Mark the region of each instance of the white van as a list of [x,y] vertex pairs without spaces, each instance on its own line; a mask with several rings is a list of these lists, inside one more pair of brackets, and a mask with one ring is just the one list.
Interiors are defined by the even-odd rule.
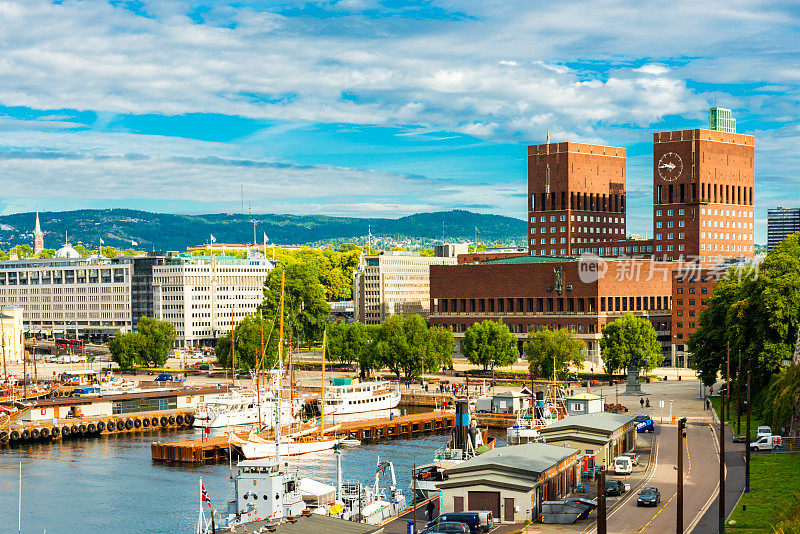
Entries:
[[614,459],[614,470],[616,474],[631,474],[633,470],[633,462],[631,458],[627,456],[619,456]]
[[769,426],[758,426],[757,430],[756,439],[771,435],[772,434],[771,427]]
[[768,436],[763,436],[758,439],[750,444],[750,451],[772,450],[781,448],[781,436],[766,435]]

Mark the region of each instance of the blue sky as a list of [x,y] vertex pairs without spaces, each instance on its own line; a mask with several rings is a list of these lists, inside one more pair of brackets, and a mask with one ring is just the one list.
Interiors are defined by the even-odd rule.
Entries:
[[526,144],[542,143],[548,130],[553,141],[584,141],[625,147],[628,151],[629,232],[643,233],[650,230],[651,146],[653,131],[707,126],[707,109],[714,102],[734,109],[739,132],[756,135],[757,243],[765,242],[767,207],[800,207],[800,9],[797,2],[743,1],[628,2],[601,0],[562,2],[433,0],[413,2],[371,0],[198,2],[192,1],[11,0],[0,3],[0,205],[2,212],[119,207],[191,213],[240,211],[243,190],[246,208],[257,212],[396,217],[415,212],[463,209],[525,218]]

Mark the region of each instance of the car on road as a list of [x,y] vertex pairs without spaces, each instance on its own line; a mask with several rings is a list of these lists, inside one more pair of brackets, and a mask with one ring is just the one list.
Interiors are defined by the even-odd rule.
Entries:
[[453,534],[470,534],[470,529],[466,524],[459,522],[444,521],[432,525],[423,529],[420,534],[436,534],[440,533]]
[[634,452],[628,452],[621,455],[631,458],[633,466],[637,466],[639,457],[637,456],[639,455]]
[[653,487],[647,487],[640,490],[637,499],[637,506],[658,506],[660,502],[660,493],[658,489]]
[[654,431],[654,423],[651,417],[645,414],[636,414],[634,421],[636,428],[637,433],[644,433],[648,432],[653,433]]
[[625,485],[623,481],[619,480],[611,480],[606,482],[606,496],[618,496],[622,495],[625,491]]

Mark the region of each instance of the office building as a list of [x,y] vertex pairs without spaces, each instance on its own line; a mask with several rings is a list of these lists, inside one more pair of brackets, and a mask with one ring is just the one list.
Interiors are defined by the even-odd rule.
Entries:
[[134,329],[142,317],[155,317],[155,312],[153,290],[153,270],[155,266],[163,265],[171,258],[178,256],[177,252],[152,252],[142,256],[129,256],[133,266],[132,271],[132,282],[131,286],[132,296],[132,324]]
[[790,235],[800,231],[800,208],[790,208],[786,209],[780,207],[768,210],[768,251],[770,251],[784,239]]
[[626,239],[626,151],[622,148],[566,142],[562,143],[549,143],[549,134],[547,143],[528,146],[528,172],[529,254],[544,256],[566,256],[596,251],[603,242]]
[[170,321],[176,328],[176,346],[181,347],[209,346],[215,344],[216,338],[230,332],[235,324],[246,316],[255,313],[262,302],[264,285],[269,272],[274,267],[271,262],[259,255],[244,260],[228,256],[193,256],[182,254],[165,260],[164,265],[153,265],[153,297],[154,315],[157,319]]
[[736,121],[733,117],[730,109],[716,107],[712,107],[710,110],[710,130],[731,133],[736,133]]
[[458,248],[443,247],[438,252],[448,254],[443,256],[421,256],[406,252],[384,252],[380,254],[363,256],[358,269],[354,274],[353,287],[355,320],[367,324],[379,324],[393,314],[419,314],[426,318],[429,314],[430,290],[430,267],[434,265],[455,265]]
[[119,330],[130,330],[132,325],[131,304],[131,285],[132,263],[130,258],[107,258],[100,256],[82,257],[70,244],[66,244],[50,259],[32,259],[0,262],[0,306],[16,305],[23,308],[23,330],[29,334],[43,335],[49,332],[57,337],[101,337],[112,335]]

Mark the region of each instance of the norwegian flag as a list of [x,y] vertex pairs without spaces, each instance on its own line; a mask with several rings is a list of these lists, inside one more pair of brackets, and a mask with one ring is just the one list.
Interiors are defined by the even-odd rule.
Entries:
[[200,482],[201,492],[201,502],[207,503],[209,507],[212,507],[212,505],[206,489],[201,478]]

